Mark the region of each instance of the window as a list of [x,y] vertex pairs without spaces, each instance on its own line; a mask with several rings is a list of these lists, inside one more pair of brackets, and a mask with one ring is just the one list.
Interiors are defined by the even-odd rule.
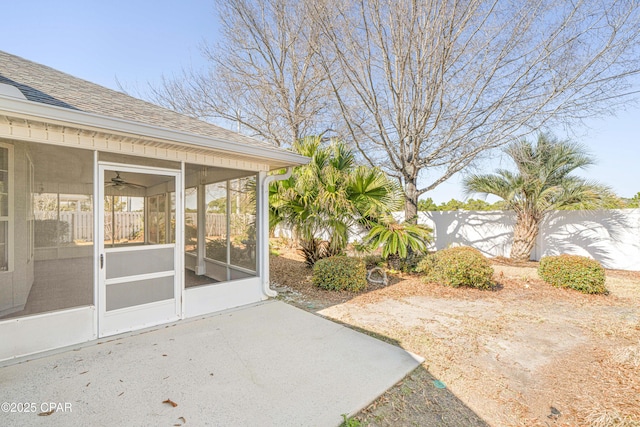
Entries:
[[197,221],[198,213],[198,192],[196,187],[192,187],[185,190],[185,252],[195,254],[197,253],[198,225]]
[[219,183],[209,184],[205,186],[206,200],[205,198],[206,208],[206,234],[205,238],[206,242],[206,258],[227,263],[227,181]]
[[12,180],[13,152],[13,147],[5,144],[0,144],[0,271],[12,271],[10,255],[11,251],[10,244],[11,246],[10,230],[12,230],[11,215]]
[[185,287],[200,286],[257,276],[256,213],[256,190],[257,174],[247,171],[229,169],[191,164],[185,164]]
[[256,272],[256,180],[255,176],[230,181],[229,184],[230,191],[229,192],[231,209],[230,220],[230,264]]
[[167,225],[165,220],[166,214],[165,210],[166,208],[166,193],[148,197],[149,204],[148,209],[149,235],[148,237],[149,243],[162,244],[167,243],[166,238],[166,231]]
[[113,247],[117,246],[134,244],[144,244],[144,214],[145,198],[141,196],[123,196],[105,195],[104,232],[105,246],[109,246]]
[[26,172],[26,195],[27,207],[26,211],[27,229],[27,262],[29,263],[33,261],[34,257],[34,226],[35,222],[34,207],[34,184],[35,180],[34,175],[34,167],[32,159],[27,152],[26,159],[27,163]]
[[18,317],[74,307],[92,305],[94,300],[94,253],[93,174],[94,152],[87,150],[52,145],[14,141],[9,145],[0,145],[0,248],[2,269],[12,274],[0,274],[0,318]]

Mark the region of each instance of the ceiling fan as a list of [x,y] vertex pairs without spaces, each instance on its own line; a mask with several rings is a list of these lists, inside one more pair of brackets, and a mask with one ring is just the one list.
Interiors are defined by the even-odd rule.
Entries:
[[132,183],[127,181],[120,176],[120,172],[115,171],[116,175],[115,177],[111,178],[111,182],[105,183],[105,187],[113,187],[118,190],[122,190],[126,188],[138,189],[147,188],[142,185]]

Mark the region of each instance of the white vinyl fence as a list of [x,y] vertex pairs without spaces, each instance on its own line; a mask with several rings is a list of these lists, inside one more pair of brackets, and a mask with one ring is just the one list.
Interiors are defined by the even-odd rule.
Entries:
[[[571,254],[587,256],[600,261],[605,268],[640,271],[640,209],[621,209],[615,210],[580,211],[557,211],[549,215],[543,223],[532,254],[532,260],[538,260],[544,256],[564,254]],[[515,218],[513,212],[499,211],[436,211],[419,213],[418,222],[433,229],[434,241],[430,249],[437,250],[452,246],[470,246],[479,250],[488,257],[503,256],[508,257],[512,243]],[[277,229],[276,236],[291,237],[291,230]],[[403,220],[404,212],[398,212],[393,214],[397,220]]]
[[[606,268],[625,270],[640,270],[640,209],[619,209],[613,210],[579,211],[556,211],[549,215],[541,225],[539,234],[531,258],[538,261],[544,256],[566,254],[587,256],[597,260]],[[512,242],[515,219],[513,212],[493,211],[437,211],[433,212],[420,212],[419,223],[427,225],[434,230],[434,240],[433,249],[441,249],[450,246],[461,245],[474,247],[490,257],[501,256],[508,257]]]

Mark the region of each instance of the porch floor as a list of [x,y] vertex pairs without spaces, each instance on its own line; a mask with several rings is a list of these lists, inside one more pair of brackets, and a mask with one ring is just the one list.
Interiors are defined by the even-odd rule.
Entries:
[[[404,350],[279,301],[273,300],[196,319],[102,340],[67,351],[0,368],[0,402],[35,403],[36,413],[0,413],[0,425],[22,426],[115,425],[183,425],[338,426],[342,420],[341,414],[355,414],[419,365],[419,361]],[[37,416],[51,408],[43,402],[57,402],[59,410],[47,416]],[[177,406],[162,402],[173,401]]]

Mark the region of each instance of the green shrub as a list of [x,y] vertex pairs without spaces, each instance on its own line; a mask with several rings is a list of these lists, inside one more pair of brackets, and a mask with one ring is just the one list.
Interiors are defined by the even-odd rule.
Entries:
[[361,259],[343,256],[333,256],[316,261],[314,266],[312,280],[313,284],[321,288],[329,290],[346,290],[354,292],[358,292],[363,290],[367,287],[365,262]]
[[455,247],[444,249],[427,256],[418,264],[417,271],[425,274],[425,281],[438,283],[449,286],[454,287],[466,286],[481,289],[489,289],[493,287],[493,283],[491,279],[494,271],[487,258],[482,255],[478,250],[468,247]]
[[53,219],[46,219],[44,220],[35,220],[34,233],[34,243],[36,248],[47,247],[54,247],[62,244],[69,231],[69,223],[65,221],[61,221]]
[[571,288],[587,294],[600,294],[607,293],[605,286],[605,271],[599,262],[589,258],[581,256],[563,254],[559,256],[551,256],[543,257],[540,262],[538,273],[544,281],[554,286]]
[[420,263],[428,256],[425,254],[411,253],[406,259],[402,259],[401,270],[406,273],[417,273]]

